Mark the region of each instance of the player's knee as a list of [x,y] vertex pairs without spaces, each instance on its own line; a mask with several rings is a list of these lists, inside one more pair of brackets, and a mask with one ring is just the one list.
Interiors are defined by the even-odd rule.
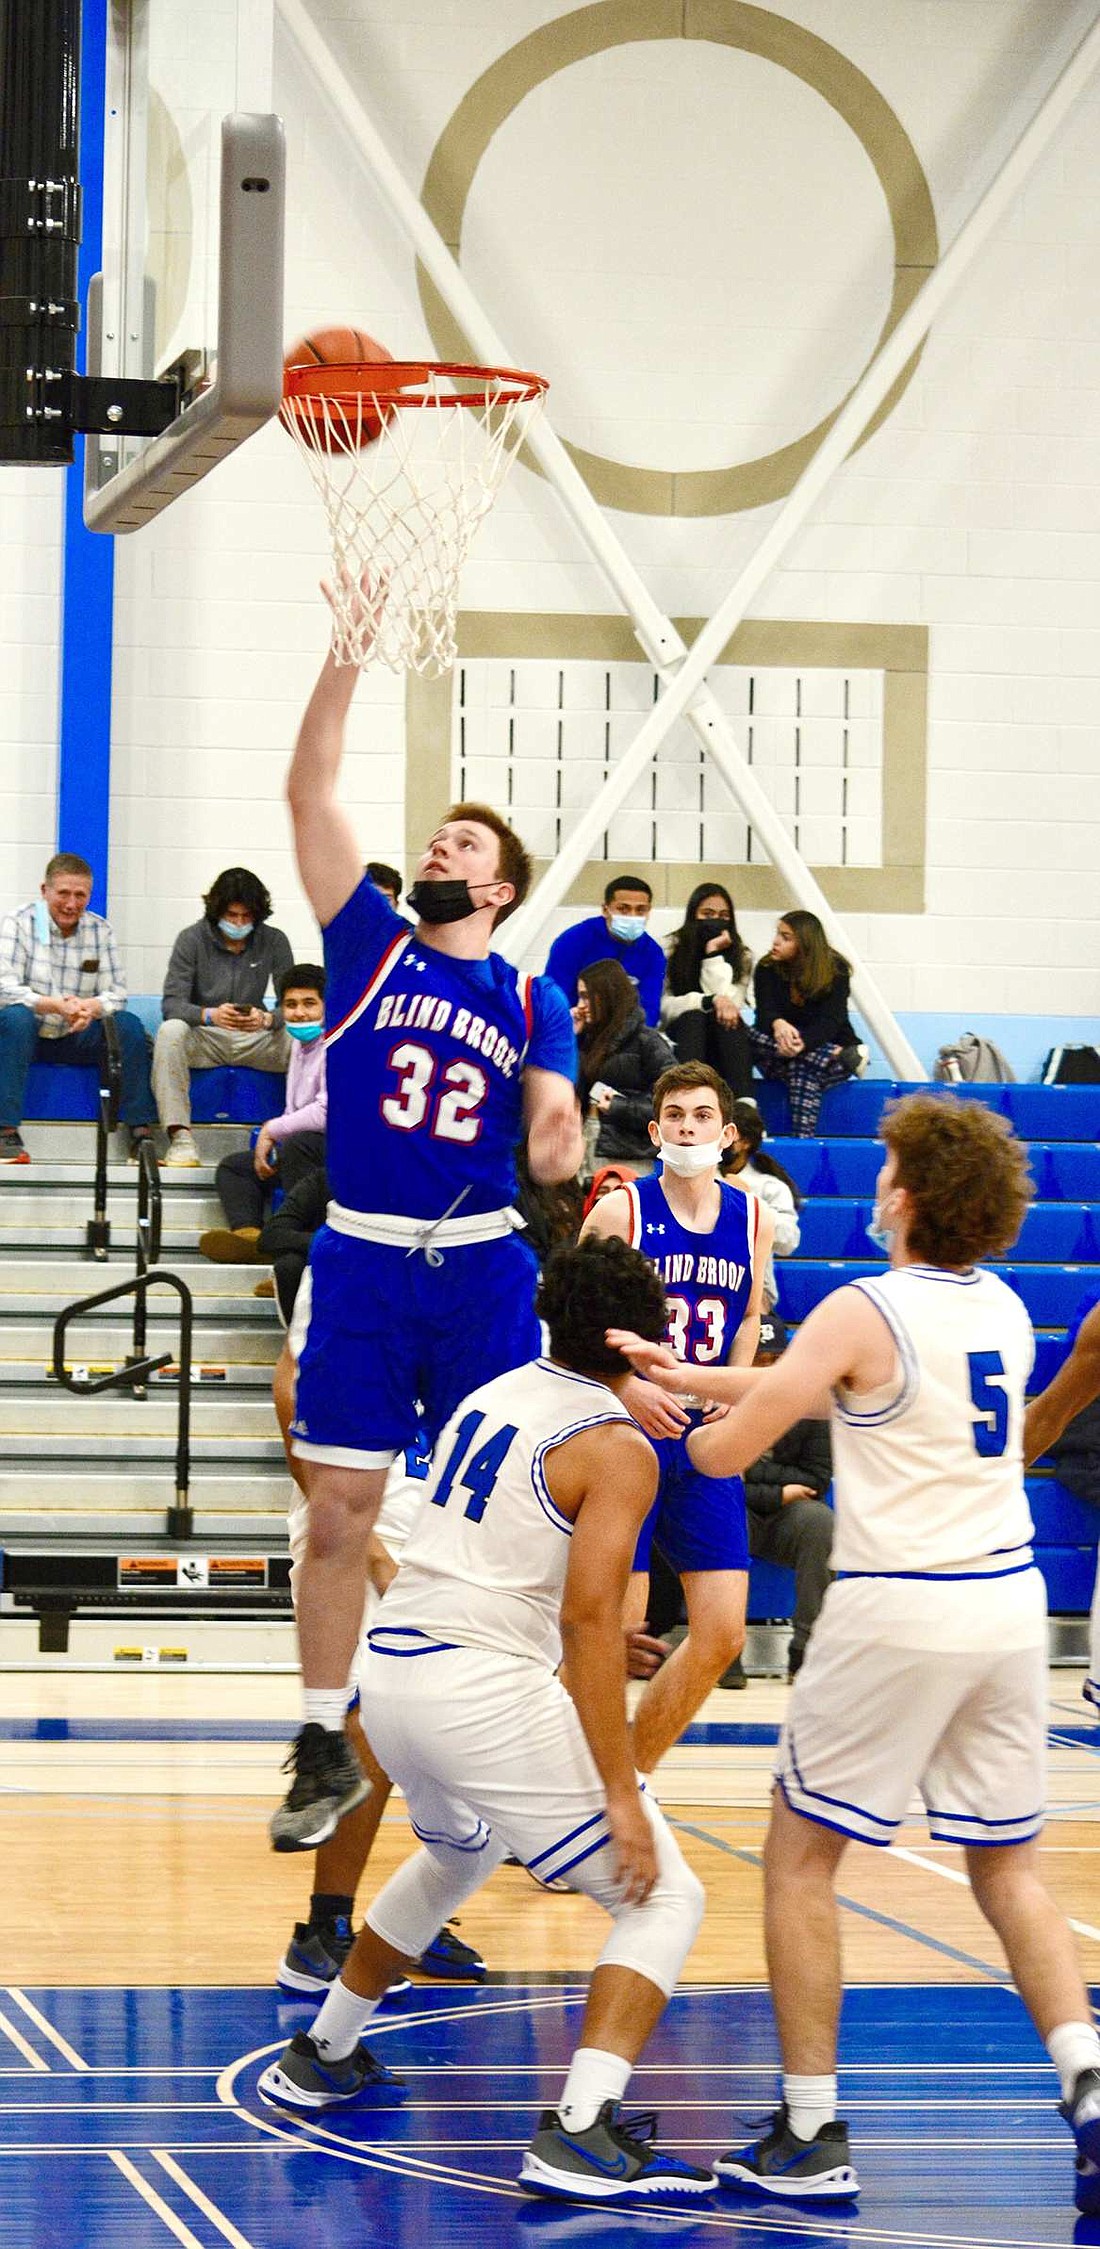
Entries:
[[482,1849],[459,1849],[442,1840],[423,1847],[393,1875],[369,1906],[364,1919],[382,1941],[407,1957],[417,1959],[445,1923],[486,1878],[500,1860],[488,1831]]
[[673,1843],[672,1850],[661,1850],[658,1880],[644,1901],[614,1910],[614,1925],[600,1956],[600,1964],[626,1967],[648,1978],[670,1997],[701,1925],[706,1902],[703,1886]]
[[745,1636],[745,1621],[742,1612],[715,1610],[702,1619],[690,1623],[687,1644],[696,1668],[716,1679],[743,1649]]

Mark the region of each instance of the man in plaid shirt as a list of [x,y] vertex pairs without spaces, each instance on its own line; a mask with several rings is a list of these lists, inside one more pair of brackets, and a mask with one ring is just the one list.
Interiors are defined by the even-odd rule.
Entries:
[[112,1015],[118,1035],[122,1067],[121,1114],[130,1127],[131,1155],[151,1131],[156,1114],[150,1079],[148,1042],[141,1020],[126,1008],[127,990],[112,931],[106,919],[88,910],[94,876],[86,861],[72,853],[58,853],[48,862],[40,898],[0,919],[0,1163],[27,1163],[30,1159],[20,1133],[28,1069],[32,1061],[100,1067],[103,1057],[102,1017]]

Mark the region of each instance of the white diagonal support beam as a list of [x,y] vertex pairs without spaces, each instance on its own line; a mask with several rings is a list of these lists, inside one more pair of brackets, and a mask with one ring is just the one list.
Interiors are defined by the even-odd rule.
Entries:
[[[527,441],[636,627],[640,642],[667,683],[658,703],[554,861],[534,895],[508,925],[508,948],[514,955],[533,943],[618,808],[679,717],[686,716],[795,897],[818,913],[833,943],[853,960],[853,995],[893,1067],[906,1077],[922,1076],[921,1065],[825,897],[737,747],[733,732],[704,677],[839,466],[1100,63],[1100,21],[1094,22],[986,193],[867,371],[720,607],[689,653],[673,624],[661,611],[548,422],[536,422]],[[350,138],[471,345],[487,363],[508,364],[513,360],[313,23],[302,0],[278,0],[282,21],[348,131]]]

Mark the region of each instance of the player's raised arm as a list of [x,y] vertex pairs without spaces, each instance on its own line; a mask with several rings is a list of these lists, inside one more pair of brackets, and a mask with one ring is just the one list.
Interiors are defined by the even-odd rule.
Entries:
[[361,882],[363,871],[362,855],[354,828],[336,793],[343,750],[347,716],[359,675],[355,665],[338,666],[331,650],[327,654],[303,718],[288,774],[287,791],[298,867],[306,893],[322,927],[330,923]]
[[1070,1355],[1047,1388],[1026,1407],[1024,1429],[1024,1462],[1030,1464],[1050,1448],[1062,1434],[1071,1419],[1100,1395],[1100,1304],[1096,1304],[1083,1320]]

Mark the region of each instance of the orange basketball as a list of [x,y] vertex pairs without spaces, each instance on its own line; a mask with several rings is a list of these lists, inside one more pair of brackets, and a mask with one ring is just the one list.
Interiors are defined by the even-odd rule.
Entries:
[[[316,330],[293,344],[284,355],[284,370],[306,366],[354,367],[363,364],[393,363],[393,356],[388,349],[360,328],[332,327]],[[327,453],[350,450],[353,441],[341,430],[340,417],[329,416],[323,396],[284,394],[284,404],[279,415],[285,426],[308,427],[310,442]],[[350,400],[345,409],[346,424],[357,433],[353,442],[362,447],[378,438],[390,411],[365,394],[360,412],[353,394],[360,386],[352,383]]]

